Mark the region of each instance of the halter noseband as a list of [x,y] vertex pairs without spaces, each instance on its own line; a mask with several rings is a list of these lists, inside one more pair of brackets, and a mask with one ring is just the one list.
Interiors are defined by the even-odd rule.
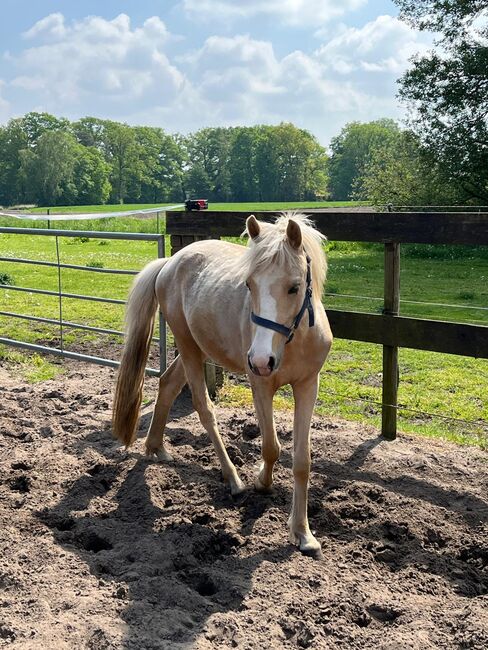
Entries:
[[295,331],[298,327],[306,310],[308,310],[309,320],[309,327],[313,327],[315,322],[314,311],[312,303],[311,268],[311,259],[307,254],[306,259],[307,263],[306,282],[306,288],[304,300],[301,308],[295,318],[291,327],[289,327],[261,317],[251,311],[251,318],[252,322],[259,326],[276,331],[287,338],[286,344],[290,343],[294,336]]

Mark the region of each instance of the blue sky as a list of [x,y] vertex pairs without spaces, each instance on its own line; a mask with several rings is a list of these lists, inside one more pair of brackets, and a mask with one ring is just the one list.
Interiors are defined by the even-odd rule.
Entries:
[[396,82],[413,54],[424,51],[431,40],[398,20],[396,6],[389,0],[106,0],[1,0],[0,49],[0,123],[31,110],[43,110],[72,119],[87,115],[160,126],[169,131],[185,133],[206,126],[292,122],[313,132],[324,145],[349,121],[403,116],[396,97]]

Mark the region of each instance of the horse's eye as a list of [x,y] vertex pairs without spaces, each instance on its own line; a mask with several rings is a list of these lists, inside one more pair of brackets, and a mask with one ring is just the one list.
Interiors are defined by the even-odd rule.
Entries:
[[294,294],[298,293],[298,291],[299,287],[296,285],[294,286],[293,286],[288,290],[288,294]]
[[248,282],[246,280],[246,284],[245,282],[247,288],[248,288],[249,291],[250,289],[250,287]]

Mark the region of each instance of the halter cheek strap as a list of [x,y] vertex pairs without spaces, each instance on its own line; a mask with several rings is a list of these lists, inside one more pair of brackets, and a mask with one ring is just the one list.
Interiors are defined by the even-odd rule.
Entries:
[[263,318],[251,311],[251,318],[252,322],[259,326],[275,331],[281,334],[287,338],[286,344],[290,343],[293,338],[295,331],[298,327],[305,312],[308,310],[309,322],[309,327],[313,327],[315,323],[314,311],[312,301],[311,270],[311,258],[307,255],[306,259],[307,263],[306,284],[306,288],[304,300],[300,310],[294,319],[292,326],[288,327],[279,323]]

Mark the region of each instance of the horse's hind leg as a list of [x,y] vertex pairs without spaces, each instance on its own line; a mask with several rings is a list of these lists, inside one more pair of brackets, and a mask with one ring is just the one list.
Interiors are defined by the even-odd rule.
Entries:
[[209,397],[205,382],[204,371],[204,358],[202,352],[195,343],[189,344],[188,339],[184,346],[179,343],[179,350],[182,357],[186,373],[192,394],[193,405],[198,413],[201,423],[208,433],[211,439],[220,462],[223,479],[229,482],[232,495],[236,496],[245,490],[245,486],[239,477],[236,469],[228,455],[219,432],[213,405]]
[[174,401],[186,383],[186,379],[182,359],[178,356],[171,364],[160,378],[159,383],[159,389],[148,434],[145,442],[146,452],[149,456],[155,455],[161,460],[172,460],[171,456],[165,448],[163,439],[165,427],[169,411]]

